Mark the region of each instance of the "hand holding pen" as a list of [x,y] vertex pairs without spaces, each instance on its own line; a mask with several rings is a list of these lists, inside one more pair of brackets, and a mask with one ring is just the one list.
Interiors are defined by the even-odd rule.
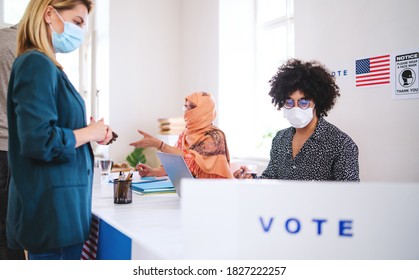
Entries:
[[142,177],[146,177],[149,176],[150,173],[152,173],[152,167],[149,166],[145,164],[142,164],[140,161],[136,166],[136,170],[138,171],[140,176]]

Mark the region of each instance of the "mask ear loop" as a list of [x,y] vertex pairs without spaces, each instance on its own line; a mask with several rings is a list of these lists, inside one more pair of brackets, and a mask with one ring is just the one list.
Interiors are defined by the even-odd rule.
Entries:
[[[64,25],[65,23],[64,21],[56,9],[54,7],[54,10],[57,15]],[[53,28],[51,24],[51,22],[48,23],[52,31],[58,34]]]
[[56,33],[51,24],[52,23],[48,23],[50,28],[51,28],[52,31]]
[[[66,25],[66,21],[64,21],[64,20],[57,10],[54,8],[54,10],[62,22],[64,26]],[[86,28],[87,24],[86,22],[84,27],[78,27],[84,31],[86,31]]]
[[55,8],[54,9],[54,10],[62,22],[62,23],[66,23],[65,22],[61,16]]

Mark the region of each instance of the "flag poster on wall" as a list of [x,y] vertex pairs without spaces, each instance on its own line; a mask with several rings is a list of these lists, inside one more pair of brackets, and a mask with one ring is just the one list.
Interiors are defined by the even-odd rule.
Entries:
[[418,80],[419,66],[418,62],[419,58],[419,51],[418,50],[414,51],[395,54],[394,57],[394,75],[395,86],[393,94],[393,99],[402,99],[419,98],[419,85]]
[[390,84],[390,75],[391,71],[390,62],[390,54],[381,55],[375,56],[359,59],[355,61],[355,83],[356,87],[366,87],[386,85]]

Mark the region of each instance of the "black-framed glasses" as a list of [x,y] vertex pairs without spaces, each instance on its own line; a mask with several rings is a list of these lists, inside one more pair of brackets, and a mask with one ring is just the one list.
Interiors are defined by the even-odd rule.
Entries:
[[287,109],[292,109],[295,105],[297,103],[299,108],[303,109],[304,110],[308,109],[310,106],[311,101],[307,99],[302,98],[297,101],[294,100],[289,98],[283,101],[282,102],[284,108]]

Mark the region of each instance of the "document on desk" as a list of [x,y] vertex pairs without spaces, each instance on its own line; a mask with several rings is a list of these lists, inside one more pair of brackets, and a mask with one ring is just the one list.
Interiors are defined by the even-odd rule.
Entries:
[[168,177],[167,176],[164,176],[160,177],[143,177],[139,180],[133,181],[132,184],[139,184],[152,183],[156,182],[167,181],[168,179]]
[[[169,180],[168,176],[163,176],[161,177],[144,177],[134,180],[133,178],[132,184],[139,184],[152,183],[156,182],[165,181]],[[113,181],[117,178],[109,180],[109,183],[113,183]]]
[[163,178],[160,177],[152,179],[147,180],[147,179],[134,182],[132,182],[132,190],[141,194],[146,194],[167,193],[174,193],[175,191],[174,187],[173,186],[170,181],[166,178]]

